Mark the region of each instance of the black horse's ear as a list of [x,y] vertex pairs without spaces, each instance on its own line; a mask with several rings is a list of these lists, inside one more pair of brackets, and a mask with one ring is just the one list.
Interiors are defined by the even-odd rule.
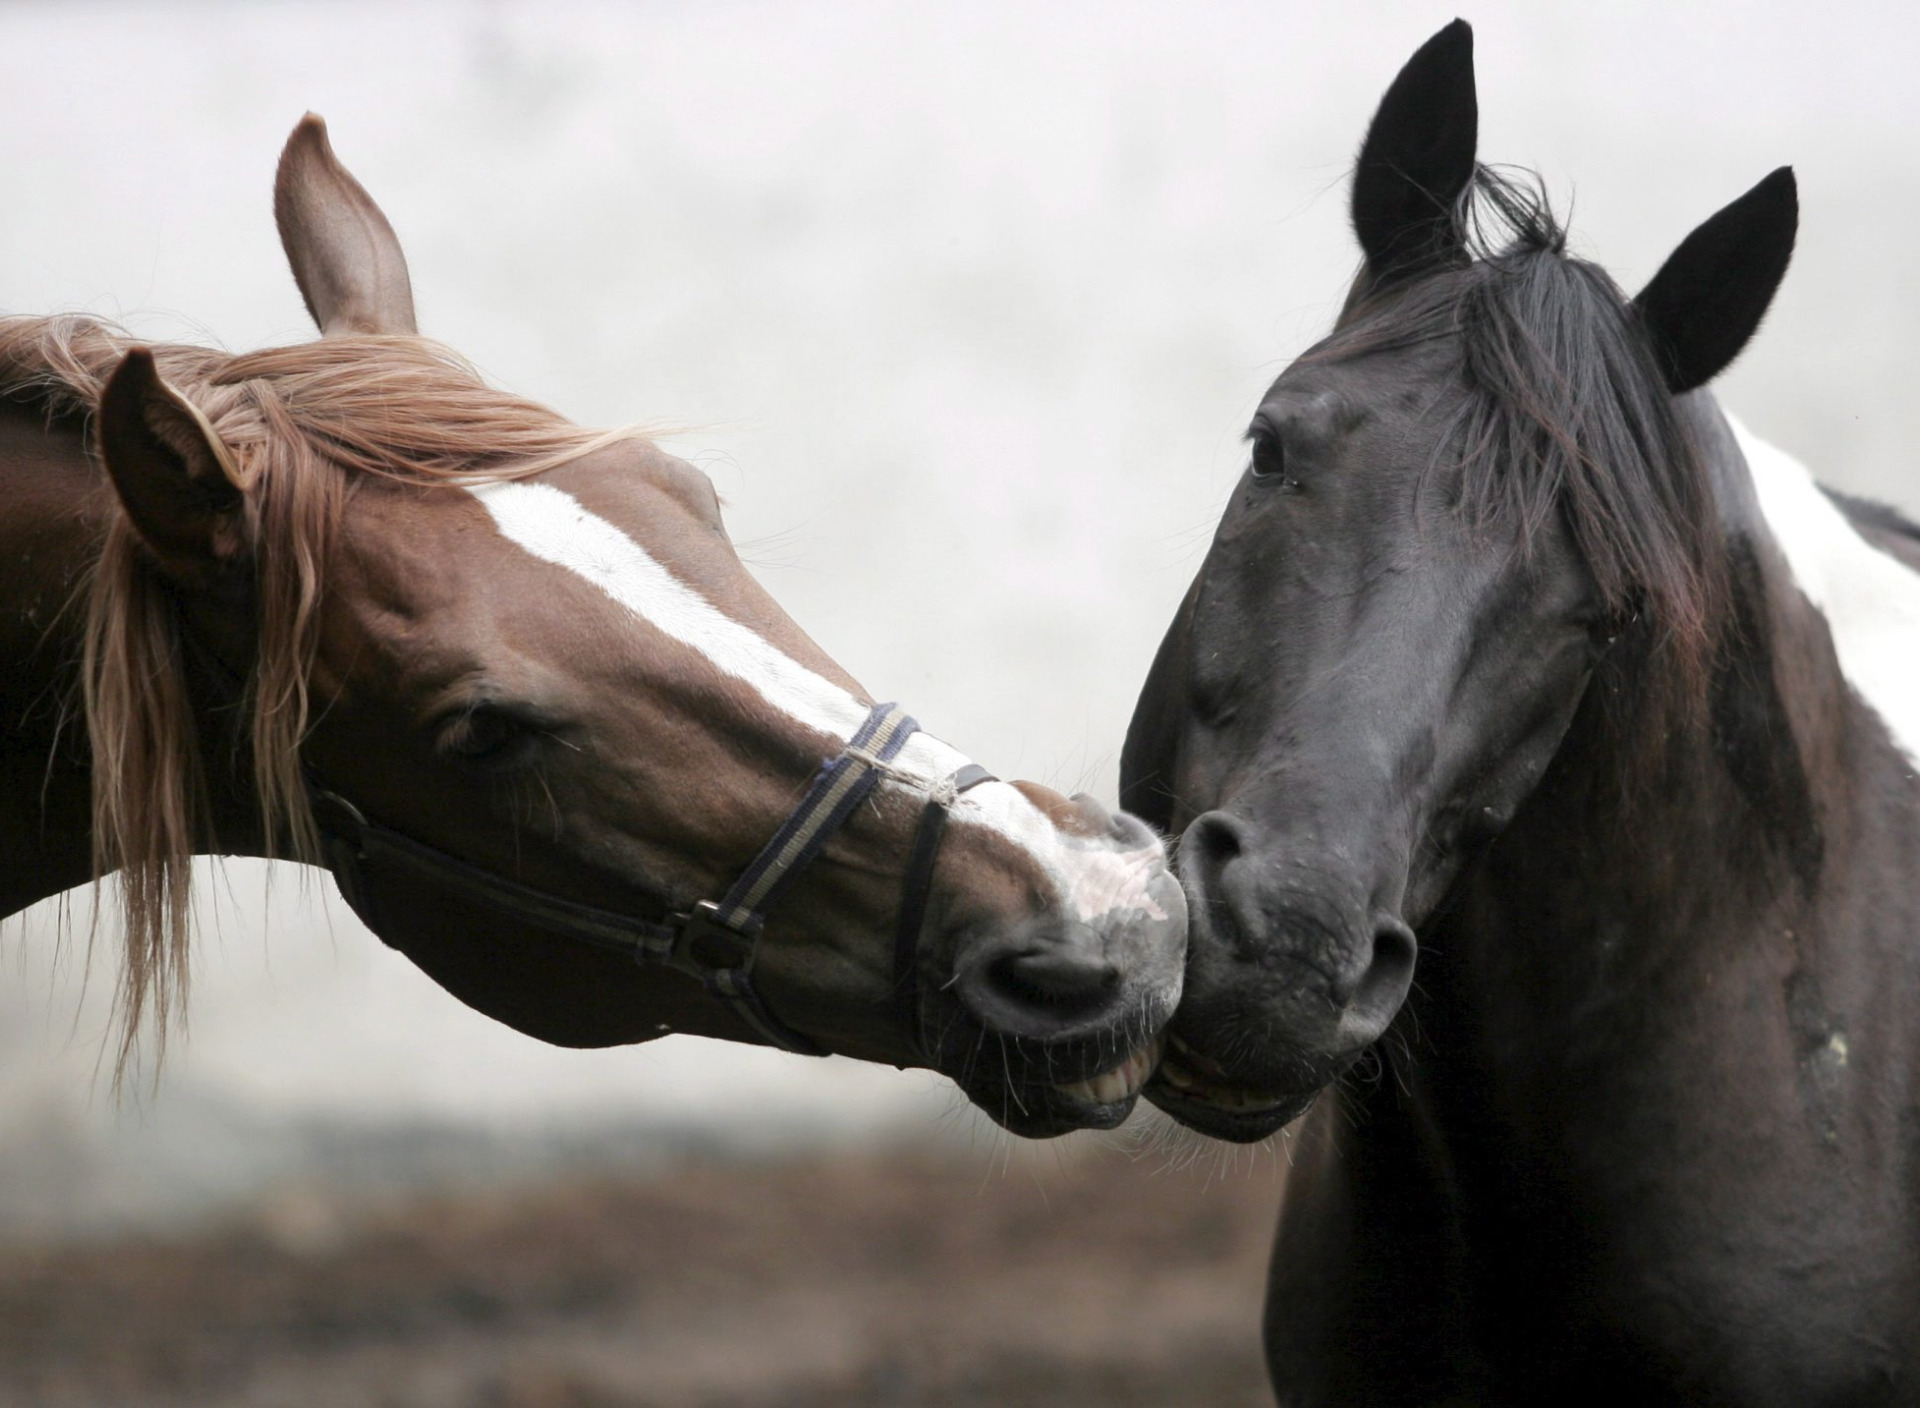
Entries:
[[1788,267],[1796,237],[1798,213],[1796,182],[1791,167],[1780,167],[1700,226],[1683,241],[1633,303],[1671,391],[1677,396],[1705,384],[1732,362],[1758,327]]
[[1471,26],[1457,18],[1422,45],[1391,83],[1373,119],[1359,155],[1352,192],[1352,222],[1373,280],[1391,279],[1461,254],[1461,237],[1453,218],[1454,208],[1474,177],[1478,121]]

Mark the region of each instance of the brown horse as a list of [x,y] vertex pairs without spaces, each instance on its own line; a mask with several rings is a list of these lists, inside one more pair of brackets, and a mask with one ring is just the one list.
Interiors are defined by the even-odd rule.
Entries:
[[1009,1129],[1036,1136],[1125,1118],[1180,992],[1186,923],[1180,892],[1149,829],[1088,799],[993,779],[890,706],[878,706],[778,608],[736,559],[707,477],[630,431],[594,432],[488,386],[459,358],[416,334],[407,267],[389,224],[308,117],[283,152],[274,201],[282,240],[321,340],[239,356],[191,346],[146,347],[89,318],[0,320],[0,914],[117,870],[127,935],[121,993],[128,1044],[148,1018],[163,1035],[187,992],[189,857],[210,852],[326,862],[374,929],[465,1003],[540,1039],[576,1047],[634,1043],[677,1031],[940,1069]]

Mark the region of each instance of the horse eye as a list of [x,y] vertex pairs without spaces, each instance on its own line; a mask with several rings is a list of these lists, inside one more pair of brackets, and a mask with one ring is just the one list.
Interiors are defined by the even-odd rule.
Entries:
[[1252,439],[1250,471],[1252,479],[1287,489],[1298,489],[1299,483],[1288,474],[1283,446],[1279,440],[1269,435],[1257,434]]
[[515,761],[532,741],[532,734],[521,722],[500,709],[481,704],[458,715],[443,731],[440,737],[440,748],[443,753],[467,763],[498,765]]

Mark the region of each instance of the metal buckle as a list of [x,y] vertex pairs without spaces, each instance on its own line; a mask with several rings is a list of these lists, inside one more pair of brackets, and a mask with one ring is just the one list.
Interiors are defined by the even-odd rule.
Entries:
[[722,921],[718,904],[712,901],[700,901],[673,921],[677,930],[666,960],[666,966],[706,982],[715,974],[727,971],[746,972],[751,966],[760,926],[757,916],[750,930],[737,929]]
[[[356,857],[364,857],[364,837],[369,825],[365,816],[356,805],[338,794],[316,785],[309,776],[308,785],[312,807],[323,830],[335,839],[349,842]],[[328,824],[331,822],[344,822],[344,826]]]

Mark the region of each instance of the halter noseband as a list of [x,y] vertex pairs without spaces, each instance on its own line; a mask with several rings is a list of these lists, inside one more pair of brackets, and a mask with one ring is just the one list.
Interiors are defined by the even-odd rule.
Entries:
[[[542,930],[631,957],[643,967],[665,967],[695,978],[768,1044],[797,1054],[828,1055],[821,1046],[778,1019],[753,986],[753,969],[767,914],[886,775],[900,776],[891,765],[919,725],[895,704],[877,704],[840,753],[824,764],[800,802],[719,901],[704,900],[678,910],[666,899],[644,895],[632,913],[572,901],[494,874],[367,819],[351,802],[317,785],[309,786],[327,864],[350,907],[381,937],[376,891],[382,880],[419,876],[456,884],[467,896]],[[984,768],[968,763],[932,789],[922,810],[906,869],[895,929],[893,999],[914,1051],[919,1052],[918,943],[949,808],[962,792],[994,778]]]

